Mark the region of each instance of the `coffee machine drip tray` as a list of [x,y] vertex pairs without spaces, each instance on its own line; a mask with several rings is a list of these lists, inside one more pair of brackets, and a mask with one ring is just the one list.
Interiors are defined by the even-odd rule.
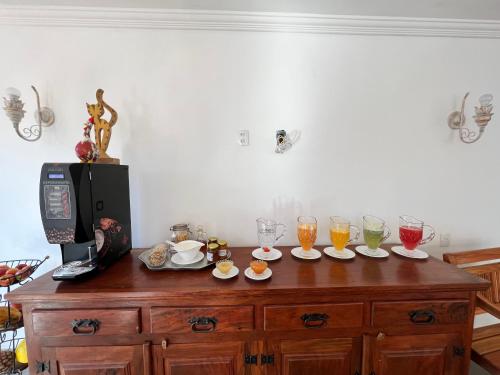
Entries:
[[61,266],[55,270],[52,276],[54,280],[61,280],[74,279],[90,273],[96,270],[97,266],[93,265],[88,262],[75,261],[73,262],[67,263]]
[[71,244],[72,251],[67,253],[76,254],[85,254],[86,256],[79,259],[64,259],[64,264],[55,270],[52,276],[54,280],[65,280],[78,278],[90,273],[97,269],[97,249],[94,241],[82,244]]

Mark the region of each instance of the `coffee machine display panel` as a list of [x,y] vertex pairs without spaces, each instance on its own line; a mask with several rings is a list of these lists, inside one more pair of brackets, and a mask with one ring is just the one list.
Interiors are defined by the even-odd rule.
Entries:
[[46,219],[53,220],[67,220],[71,219],[71,207],[69,185],[44,185],[44,191],[45,209]]

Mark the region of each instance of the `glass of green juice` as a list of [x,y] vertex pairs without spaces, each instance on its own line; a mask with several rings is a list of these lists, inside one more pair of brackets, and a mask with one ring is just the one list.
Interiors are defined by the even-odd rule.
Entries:
[[363,230],[364,240],[369,250],[376,251],[379,247],[381,243],[388,239],[391,234],[389,227],[385,223],[385,221],[375,216],[367,215],[363,217]]

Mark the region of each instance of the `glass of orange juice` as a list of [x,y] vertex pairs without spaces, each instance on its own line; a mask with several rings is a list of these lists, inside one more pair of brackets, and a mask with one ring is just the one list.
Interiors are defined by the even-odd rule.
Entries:
[[298,239],[301,246],[303,255],[307,257],[315,242],[317,237],[317,218],[310,216],[299,216],[297,220],[298,221],[297,228]]
[[[347,244],[358,239],[360,234],[360,230],[357,226],[351,225],[349,220],[339,216],[331,216],[330,219],[330,226],[329,230],[331,242],[336,251],[343,252]],[[351,237],[351,233],[353,234]]]

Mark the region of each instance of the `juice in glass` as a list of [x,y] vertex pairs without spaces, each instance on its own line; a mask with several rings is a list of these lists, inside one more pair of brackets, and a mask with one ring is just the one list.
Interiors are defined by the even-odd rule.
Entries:
[[312,248],[316,240],[317,234],[317,218],[310,216],[299,216],[297,220],[297,233],[299,242],[301,246],[303,252],[308,253]]
[[350,239],[350,230],[348,229],[340,229],[330,228],[330,236],[331,242],[334,247],[337,251],[339,251],[343,250],[349,241]]
[[304,224],[299,224],[297,229],[299,242],[303,250],[307,251],[311,250],[316,240],[317,234],[317,224],[306,223]]
[[376,250],[379,247],[382,242],[384,238],[384,230],[373,230],[365,229],[363,230],[364,240],[368,248],[372,250]]

